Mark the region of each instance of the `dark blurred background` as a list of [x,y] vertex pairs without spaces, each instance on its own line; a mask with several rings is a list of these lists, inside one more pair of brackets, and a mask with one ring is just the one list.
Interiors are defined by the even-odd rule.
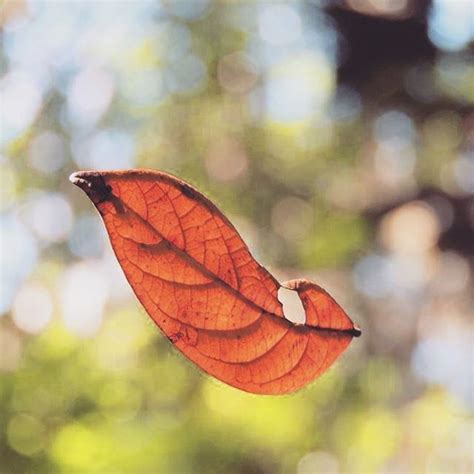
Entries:
[[[474,64],[473,59],[474,17],[470,0],[355,0],[299,2],[149,1],[110,2],[22,1],[5,1],[0,7],[1,36],[0,337],[0,473],[143,473],[244,473],[473,472],[473,392]],[[170,347],[135,300],[113,256],[99,218],[85,196],[68,182],[69,173],[79,170],[137,167],[165,170],[186,179],[206,193],[235,224],[259,261],[280,279],[310,277],[332,293],[364,332],[325,375],[295,395],[279,397],[253,396],[208,378]]]

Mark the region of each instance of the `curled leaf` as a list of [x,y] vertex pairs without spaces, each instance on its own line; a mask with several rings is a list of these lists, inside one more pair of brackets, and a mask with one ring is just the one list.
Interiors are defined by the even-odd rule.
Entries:
[[[176,347],[203,370],[230,385],[249,392],[264,394],[282,394],[297,390],[325,371],[349,344],[353,336],[360,336],[360,331],[330,295],[316,284],[306,280],[294,280],[281,284],[255,260],[233,225],[210,201],[190,185],[166,173],[146,170],[80,172],[71,175],[71,181],[85,191],[102,216],[117,258],[136,295],[152,319]],[[296,324],[286,319],[277,293],[281,286],[296,291],[301,299],[306,315],[305,324]]]

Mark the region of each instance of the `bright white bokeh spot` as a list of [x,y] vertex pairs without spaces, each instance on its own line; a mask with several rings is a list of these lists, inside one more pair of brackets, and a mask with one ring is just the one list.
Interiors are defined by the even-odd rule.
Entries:
[[58,290],[60,294],[62,317],[66,328],[77,335],[83,337],[89,337],[95,334],[99,328],[102,322],[104,307],[109,295],[109,285],[108,278],[101,270],[99,265],[88,262],[82,262],[74,265],[68,268],[61,277],[58,282]]
[[392,286],[393,278],[392,270],[390,266],[390,261],[387,257],[378,255],[370,255],[363,258],[355,265],[353,273],[354,281],[357,290],[366,296],[373,298],[380,298],[386,296],[390,291]]
[[426,262],[415,255],[404,255],[386,256],[373,254],[363,258],[354,266],[353,275],[355,286],[360,293],[370,298],[380,298],[392,295],[402,298],[415,297],[419,293],[428,282],[431,275],[429,267]]
[[9,309],[14,296],[19,286],[25,277],[31,272],[38,258],[38,250],[36,241],[28,229],[15,215],[9,214],[0,215],[0,310],[0,314],[5,312]]
[[65,146],[64,139],[56,133],[49,131],[45,131],[34,137],[29,146],[29,163],[33,169],[34,169],[45,175],[58,171],[63,165],[65,161]]
[[81,258],[89,258],[93,257],[97,258],[103,254],[105,241],[104,229],[102,224],[96,215],[87,214],[76,218],[74,225],[69,238],[69,248],[73,254]]
[[[80,18],[86,8],[78,2],[28,2],[29,21],[5,36],[5,51],[10,60],[21,64],[35,72],[40,72],[44,68],[58,65],[69,59],[73,54],[71,43],[78,40],[80,34],[81,22]],[[48,34],[44,35],[46,30]]]
[[67,238],[71,229],[73,221],[73,212],[70,203],[62,194],[56,193],[49,193],[47,194],[33,195],[23,211],[23,216],[29,226],[40,239],[48,243],[61,242]]
[[34,334],[41,332],[49,323],[51,319],[53,308],[52,300],[49,292],[44,286],[37,284],[26,284],[20,290],[16,296],[13,304],[12,313],[12,317],[15,324],[18,328],[26,332]]
[[436,333],[419,341],[412,354],[411,363],[412,369],[419,378],[429,383],[442,384],[452,393],[471,408],[474,408],[474,402],[472,390],[472,381],[474,377],[474,353],[472,349],[472,335],[468,330],[464,330],[458,327],[443,328],[443,332]]
[[1,123],[0,136],[0,142],[3,143],[13,138],[20,133],[26,128],[32,124],[42,104],[42,93],[39,87],[33,78],[25,72],[20,70],[13,70],[1,78],[0,83]]
[[259,34],[263,40],[270,44],[278,46],[291,43],[298,39],[301,35],[302,30],[301,19],[299,15],[292,6],[283,4],[266,4],[265,2],[259,12],[258,19]]
[[84,69],[74,77],[70,86],[67,99],[69,119],[71,123],[79,127],[84,127],[93,126],[97,123],[107,110],[112,100],[115,90],[115,83],[113,78],[110,73],[102,69],[93,67],[89,67]]
[[269,118],[278,122],[295,122],[308,120],[313,116],[321,113],[332,94],[335,82],[334,72],[327,59],[322,55],[307,51],[299,56],[293,57],[282,62],[272,70],[266,85],[266,107]]
[[405,255],[401,256],[397,255],[392,257],[389,261],[390,274],[392,279],[391,286],[391,291],[398,297],[402,297],[406,295],[414,296],[427,284],[431,276],[430,268],[423,259]]
[[79,138],[73,141],[72,146],[73,157],[78,166],[82,168],[103,169],[110,169],[133,168],[135,145],[133,138],[129,134],[124,131],[112,129],[107,129],[96,133],[86,138]]
[[102,258],[97,263],[97,267],[102,275],[106,275],[108,286],[109,284],[109,296],[110,300],[118,304],[124,304],[125,302],[129,302],[133,295],[133,293],[127,280],[124,275],[123,271],[117,263],[117,259],[110,245],[108,245],[108,237],[105,237],[107,241]]
[[465,48],[470,41],[474,38],[474,6],[471,0],[434,0],[429,19],[429,24],[428,33],[431,40],[436,46],[444,50],[451,51],[457,51]]

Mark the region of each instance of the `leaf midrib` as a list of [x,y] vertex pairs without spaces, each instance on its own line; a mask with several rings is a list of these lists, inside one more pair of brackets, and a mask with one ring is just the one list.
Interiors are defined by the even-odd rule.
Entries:
[[[262,312],[257,319],[261,317],[264,313],[276,318],[285,320],[295,328],[305,328],[309,330],[340,333],[344,333],[353,336],[355,332],[351,329],[342,329],[330,328],[306,324],[297,324],[292,322],[283,315],[283,317],[273,312],[267,310],[248,298],[239,291],[231,286],[217,275],[195,259],[167,238],[157,229],[153,226],[138,213],[117,196],[111,193],[109,199],[114,205],[114,201],[118,201],[120,206],[132,214],[150,230],[163,240],[167,242],[171,249],[185,260],[192,266],[217,283],[250,306]],[[281,287],[280,283],[270,274],[279,287]],[[119,214],[124,212],[119,210],[114,206],[117,213]],[[254,258],[249,251],[250,257],[259,265]],[[275,298],[280,305],[282,303],[276,298]],[[235,328],[236,331],[244,328]],[[146,246],[150,244],[141,244]],[[140,243],[135,241],[139,245]]]

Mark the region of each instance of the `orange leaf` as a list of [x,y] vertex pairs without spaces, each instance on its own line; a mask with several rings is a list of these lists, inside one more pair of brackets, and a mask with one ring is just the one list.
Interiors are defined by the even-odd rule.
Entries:
[[[176,347],[203,370],[230,385],[249,392],[264,394],[282,394],[297,390],[325,371],[360,332],[342,309],[327,292],[314,283],[304,280],[294,280],[281,284],[264,268],[255,261],[239,234],[226,217],[205,197],[190,185],[168,174],[145,170],[81,172],[71,175],[71,181],[86,192],[102,216],[117,258],[136,295],[154,321]],[[281,286],[297,291],[306,313],[306,324],[295,324],[285,318],[277,293]]]

